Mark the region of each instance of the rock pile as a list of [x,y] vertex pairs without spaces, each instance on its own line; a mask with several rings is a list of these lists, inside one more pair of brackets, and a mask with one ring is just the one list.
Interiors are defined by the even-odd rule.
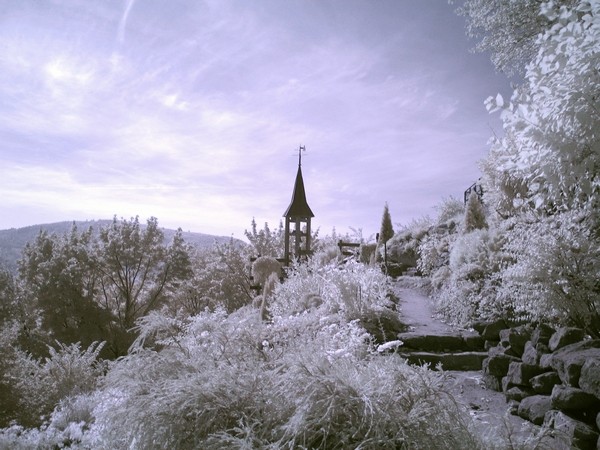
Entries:
[[483,380],[488,388],[504,393],[513,413],[536,424],[552,429],[558,448],[600,449],[600,340],[586,339],[584,331],[577,328],[556,328],[543,324],[535,326],[529,324],[510,327],[502,320],[493,323],[478,323],[473,326],[485,340],[485,347],[488,351],[488,357],[482,362]]

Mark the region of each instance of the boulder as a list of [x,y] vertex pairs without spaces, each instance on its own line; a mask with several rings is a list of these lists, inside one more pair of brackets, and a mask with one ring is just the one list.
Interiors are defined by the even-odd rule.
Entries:
[[530,386],[530,379],[533,377],[545,372],[545,370],[535,365],[531,365],[519,362],[511,362],[509,366],[507,374],[508,382],[510,384],[522,386]]
[[504,349],[498,342],[498,345],[494,346],[489,349],[488,350],[489,355],[491,356],[499,354],[504,354]]
[[551,353],[551,352],[547,344],[545,344],[538,342],[535,346],[536,351],[537,351],[542,355]]
[[496,346],[489,349],[488,350],[490,354],[490,355],[497,354],[504,354],[516,357],[520,360],[520,356],[515,353],[510,345],[508,345],[508,342],[499,342]]
[[507,400],[521,401],[525,398],[533,395],[536,393],[531,389],[526,387],[520,386],[514,386],[509,389],[505,392],[505,396]]
[[566,411],[578,411],[592,409],[600,409],[600,399],[580,389],[568,386],[556,385],[553,389],[551,394],[552,406],[555,409]]
[[497,392],[501,392],[502,390],[501,377],[496,376],[489,374],[484,373],[482,377],[482,381],[483,383],[486,388]]
[[[563,383],[570,386],[579,387],[579,380],[582,368],[586,361],[592,359],[600,359],[600,339],[595,340],[588,340],[565,346],[553,353],[550,358],[550,363],[553,369],[556,370]],[[543,366],[546,355],[541,358],[540,366]]]
[[505,350],[505,354],[517,357],[517,358],[521,359],[521,358],[523,351],[522,349],[516,349],[511,346],[510,346]]
[[561,383],[560,378],[556,372],[550,371],[551,372],[546,372],[531,378],[530,381],[531,386],[536,393],[541,394],[547,395],[551,394],[554,386]]
[[506,393],[507,391],[513,387],[515,387],[515,384],[511,383],[508,377],[509,376],[505,376],[501,378],[501,384],[502,392]]
[[508,403],[508,409],[509,413],[513,415],[517,415],[520,402],[515,400],[508,400],[507,405]]
[[505,376],[508,372],[509,366],[512,362],[519,362],[519,359],[513,356],[508,355],[500,353],[489,356],[483,361],[482,365],[482,369],[484,373],[496,376],[501,377]]
[[518,410],[518,415],[523,418],[537,425],[541,425],[544,421],[544,416],[551,408],[551,400],[550,396],[538,395],[534,395],[529,397],[524,398],[519,405]]
[[557,431],[555,435],[556,443],[556,448],[572,448],[584,450],[595,450],[600,437],[599,433],[590,426],[584,423],[572,418],[560,411],[555,410],[551,410],[547,412],[543,422],[544,426],[551,428]]
[[559,328],[552,336],[549,341],[548,345],[551,351],[555,351],[563,347],[576,343],[584,339],[585,334],[583,329],[571,327],[565,327],[563,328]]
[[584,391],[595,396],[600,400],[600,359],[591,359],[591,358],[586,361],[582,367],[579,382],[579,387]]
[[553,354],[551,353],[547,353],[549,354],[542,354],[540,357],[539,365],[540,367],[548,370],[552,370],[552,358]]
[[554,328],[546,324],[539,324],[536,328],[532,333],[531,338],[532,343],[535,347],[539,343],[543,344],[548,345],[551,337],[555,332]]
[[512,351],[515,355],[520,357],[523,353],[526,342],[530,339],[532,332],[530,325],[521,325],[516,327],[507,329],[500,332],[500,342],[503,343],[508,342],[508,346],[505,345],[505,347],[510,347]]
[[485,340],[495,341],[499,341],[499,335],[501,330],[508,328],[508,326],[504,320],[505,319],[499,319],[495,321],[488,324],[484,329],[481,335]]
[[525,345],[524,350],[522,356],[522,362],[527,364],[534,365],[539,365],[541,354],[537,350],[531,341],[527,341]]

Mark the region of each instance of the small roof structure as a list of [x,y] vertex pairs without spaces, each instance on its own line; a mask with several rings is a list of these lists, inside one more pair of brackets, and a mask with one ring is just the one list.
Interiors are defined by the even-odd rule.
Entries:
[[298,170],[296,177],[294,189],[291,202],[283,216],[284,217],[289,217],[312,218],[314,215],[307,202],[301,168],[301,161],[299,161]]

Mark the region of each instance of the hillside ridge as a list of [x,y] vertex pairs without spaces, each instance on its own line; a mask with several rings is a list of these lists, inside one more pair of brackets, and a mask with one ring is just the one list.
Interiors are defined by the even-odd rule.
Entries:
[[[0,230],[0,267],[8,270],[14,273],[17,269],[17,262],[21,257],[23,249],[27,243],[33,241],[42,229],[51,234],[63,235],[69,231],[74,223],[81,232],[91,227],[96,231],[103,227],[111,224],[113,220],[89,220],[87,221],[66,221],[43,224],[30,225],[30,226]],[[209,248],[215,243],[221,243],[228,242],[233,238],[226,236],[219,236],[202,233],[187,231],[182,231],[183,237],[186,242],[198,248],[203,249]],[[166,243],[170,242],[177,230],[160,227],[164,234]],[[233,241],[243,243],[238,238]],[[145,228],[145,222],[140,225]]]

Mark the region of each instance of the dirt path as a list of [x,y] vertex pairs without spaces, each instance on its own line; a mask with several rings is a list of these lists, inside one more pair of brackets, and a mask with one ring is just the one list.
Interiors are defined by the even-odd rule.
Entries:
[[448,325],[435,318],[431,299],[414,289],[395,285],[394,292],[399,299],[401,314],[403,323],[411,327],[411,331],[424,334],[433,335],[445,335],[456,334],[459,330]]

